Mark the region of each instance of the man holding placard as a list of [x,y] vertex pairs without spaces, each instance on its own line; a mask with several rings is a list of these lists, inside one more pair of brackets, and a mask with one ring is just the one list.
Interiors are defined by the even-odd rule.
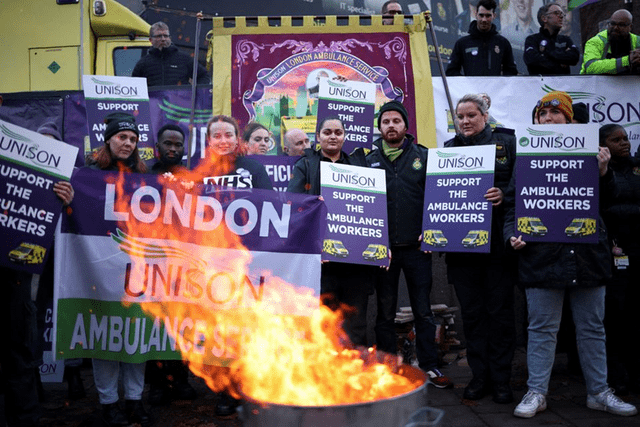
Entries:
[[[607,166],[611,156],[607,148],[598,149],[597,132],[587,132],[586,136],[581,135],[579,125],[568,127],[530,127],[518,132],[518,157],[516,165],[515,206],[510,206],[505,223],[505,238],[519,253],[519,279],[525,288],[529,317],[527,354],[528,378],[528,391],[514,410],[515,417],[529,418],[546,409],[546,396],[555,355],[556,336],[559,329],[564,297],[568,291],[575,325],[578,349],[588,395],[586,404],[590,408],[624,416],[637,415],[637,408],[619,399],[607,385],[607,374],[604,320],[605,284],[611,273],[606,232],[596,209],[593,222],[598,224],[592,232],[589,226],[579,235],[573,232],[571,223],[567,228],[551,220],[565,215],[567,210],[576,209],[588,213],[597,201],[595,190],[589,183],[589,178],[600,176],[601,180],[612,179]],[[573,117],[572,98],[565,92],[553,91],[546,94],[536,105],[535,115],[541,125],[570,124]],[[543,206],[539,211],[543,221],[549,218],[544,230],[538,222],[520,220],[532,217],[525,210]],[[528,183],[529,173],[522,167],[528,167],[531,172],[541,168],[544,178],[535,183]],[[554,239],[554,228],[560,230]],[[579,182],[572,181],[579,175]]]
[[371,167],[386,170],[387,206],[389,222],[389,242],[391,249],[391,265],[382,280],[377,283],[377,298],[378,310],[375,329],[378,349],[394,354],[398,353],[395,323],[400,273],[404,271],[415,323],[416,335],[416,350],[419,366],[428,376],[429,381],[437,388],[450,388],[454,384],[438,370],[437,347],[435,341],[436,327],[430,307],[430,295],[432,283],[432,264],[431,255],[422,251],[418,240],[421,230],[424,201],[427,156],[428,150],[424,147],[414,143],[414,137],[407,134],[408,122],[407,109],[398,101],[390,101],[380,108],[378,119],[378,126],[383,138],[373,144],[380,147],[370,152],[367,157],[367,162]]

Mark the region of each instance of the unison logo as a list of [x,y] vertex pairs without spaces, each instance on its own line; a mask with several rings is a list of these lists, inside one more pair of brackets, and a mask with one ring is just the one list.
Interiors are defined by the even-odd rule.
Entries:
[[132,86],[125,86],[108,81],[103,81],[93,78],[90,79],[95,83],[95,93],[99,95],[114,95],[122,97],[134,97],[138,96],[138,87]]
[[353,185],[357,186],[361,188],[376,188],[376,181],[374,177],[370,177],[359,175],[358,173],[354,173],[345,169],[340,168],[333,165],[329,165],[332,171],[331,178],[331,182],[338,184],[346,184]]
[[328,80],[328,85],[329,95],[334,96],[338,96],[355,100],[366,100],[367,95],[366,91],[362,90],[358,90],[344,85],[329,81]]
[[443,169],[451,168],[469,170],[479,169],[483,168],[483,164],[484,158],[462,155],[458,153],[444,153],[436,150],[438,157],[438,168]]
[[26,137],[22,135],[12,131],[2,124],[0,128],[2,135],[0,135],[0,152],[13,155],[14,159],[17,155],[37,166],[49,169],[59,169],[61,157],[42,149],[36,144]]
[[529,146],[532,148],[537,148],[544,149],[549,148],[558,149],[562,151],[573,151],[580,150],[585,148],[585,137],[565,136],[564,134],[552,131],[540,131],[527,128],[527,132],[530,134],[530,138],[526,137],[522,137],[518,140],[521,147]]

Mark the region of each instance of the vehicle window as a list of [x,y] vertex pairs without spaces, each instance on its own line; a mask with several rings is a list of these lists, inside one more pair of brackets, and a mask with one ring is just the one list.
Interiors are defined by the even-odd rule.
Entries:
[[142,56],[146,54],[148,47],[123,47],[114,49],[113,53],[114,73],[117,76],[123,76],[130,77],[135,66]]

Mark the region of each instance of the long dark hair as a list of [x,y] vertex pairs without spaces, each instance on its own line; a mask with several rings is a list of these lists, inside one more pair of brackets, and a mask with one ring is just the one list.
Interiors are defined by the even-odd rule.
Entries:
[[[87,164],[95,164],[102,170],[109,169],[117,160],[113,158],[110,148],[106,143],[95,152],[90,154],[87,159]],[[140,156],[137,144],[129,158],[121,162],[125,166],[132,172],[137,173],[146,173],[148,169],[146,165]]]

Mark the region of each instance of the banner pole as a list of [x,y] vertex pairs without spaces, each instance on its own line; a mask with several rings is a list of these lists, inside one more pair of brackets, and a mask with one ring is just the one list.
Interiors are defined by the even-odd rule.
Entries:
[[187,169],[191,170],[191,147],[193,139],[195,135],[194,126],[194,121],[195,107],[197,83],[198,66],[200,33],[201,31],[201,22],[203,17],[202,10],[196,14],[196,22],[195,43],[194,52],[192,78],[191,87],[191,106],[189,122],[189,136],[187,146]]
[[439,49],[438,43],[431,16],[431,12],[428,10],[424,12],[426,21],[428,24],[432,38],[435,52],[442,80],[450,110],[456,134],[459,134],[459,129],[455,119],[455,112],[448,85],[443,64]]

